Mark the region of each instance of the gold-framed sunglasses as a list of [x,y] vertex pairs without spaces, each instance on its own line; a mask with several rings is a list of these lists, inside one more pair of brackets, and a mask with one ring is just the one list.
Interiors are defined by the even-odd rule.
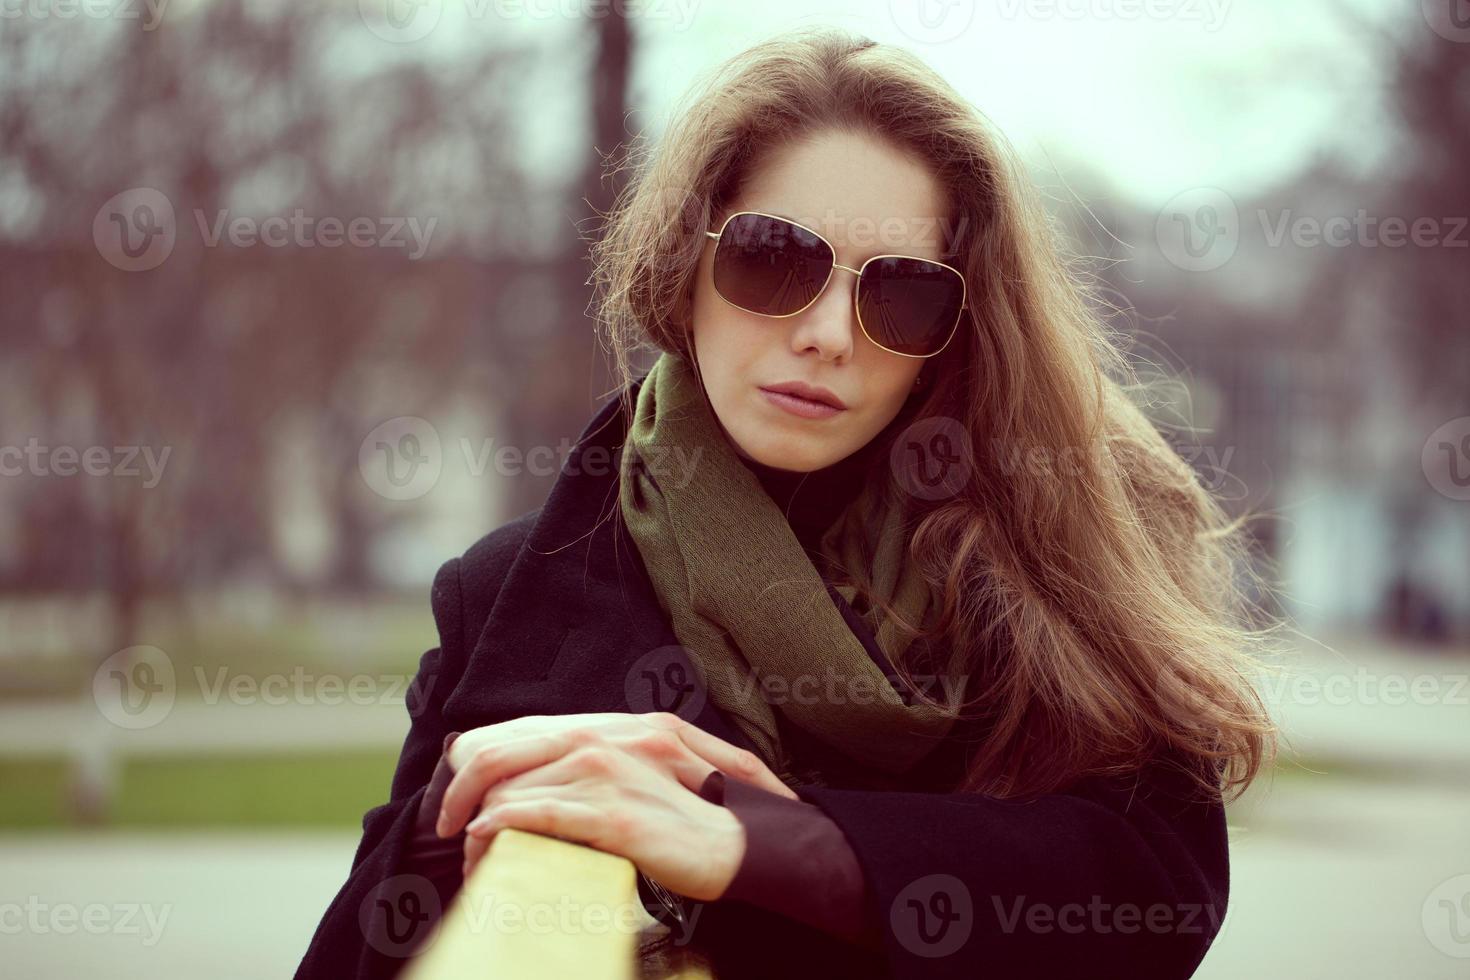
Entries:
[[744,311],[775,318],[793,317],[810,307],[826,288],[837,268],[855,274],[854,307],[859,325],[866,337],[880,348],[904,356],[926,358],[940,353],[955,335],[967,301],[966,281],[960,271],[942,262],[911,256],[887,254],[870,257],[857,269],[837,263],[835,247],[817,231],[780,216],[756,211],[740,211],[727,216],[719,231],[704,233],[717,241],[713,265],[713,280],[716,291],[725,302]]

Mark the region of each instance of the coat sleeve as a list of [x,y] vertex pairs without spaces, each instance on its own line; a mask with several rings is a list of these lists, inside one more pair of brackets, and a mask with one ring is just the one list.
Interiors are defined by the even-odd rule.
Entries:
[[1080,780],[1068,791],[1016,802],[974,793],[929,794],[798,787],[800,797],[821,807],[837,823],[853,846],[870,887],[868,913],[879,921],[891,977],[1125,977],[1134,980],[1177,980],[1191,976],[1220,928],[1227,906],[1229,870],[1225,814],[1219,795],[1199,792],[1182,769],[1154,762],[1128,778]]
[[438,917],[448,896],[441,896],[431,881],[421,875],[400,872],[405,846],[412,833],[420,804],[440,756],[447,733],[441,708],[463,672],[465,657],[461,620],[460,558],[447,561],[436,574],[430,599],[441,644],[423,654],[405,699],[411,722],[392,780],[388,801],[366,812],[362,821],[363,831],[346,881],[326,911],[295,974],[296,980],[323,980],[345,978],[384,980],[396,974]]
[[878,931],[864,915],[867,908],[861,866],[841,830],[821,809],[805,801],[792,800],[738,779],[730,779],[718,768],[707,777],[699,792],[700,797],[732,810],[745,831],[746,847],[736,874],[719,900],[743,902],[763,908],[857,944],[879,945]]
[[[425,826],[432,827],[435,807],[423,807],[424,796],[447,781],[447,763],[438,771],[451,734],[442,709],[464,676],[469,658],[520,549],[540,515],[537,507],[484,536],[461,557],[446,562],[436,573],[431,592],[431,604],[440,644],[423,654],[405,699],[411,723],[390,786],[388,801],[367,811],[362,821],[363,831],[347,879],[327,909],[295,974],[296,980],[385,980],[396,975],[417,951],[462,883],[458,862],[444,860],[441,850],[423,847]],[[454,841],[443,841],[444,849],[458,846]]]

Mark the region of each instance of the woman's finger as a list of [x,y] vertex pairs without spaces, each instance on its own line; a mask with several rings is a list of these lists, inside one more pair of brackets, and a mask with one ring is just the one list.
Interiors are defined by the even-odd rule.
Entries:
[[665,712],[654,712],[643,716],[649,724],[674,731],[689,749],[709,763],[729,775],[791,799],[798,799],[797,794],[771,772],[761,759],[755,753],[736,747],[673,713]]
[[580,801],[550,797],[538,797],[533,799],[498,802],[488,809],[475,821],[475,833],[466,837],[466,866],[472,868],[470,842],[483,841],[484,845],[473,858],[476,863],[500,829],[514,828],[567,840],[612,853],[622,854],[617,842],[609,839],[609,820],[600,808]]
[[[554,798],[571,799],[576,788],[559,781],[545,781],[541,778],[549,771],[565,764],[565,758],[556,763],[529,771],[491,788],[484,799],[480,814],[467,826],[462,873],[467,876],[489,847],[494,834],[486,830],[485,813],[495,806],[513,802],[542,800]],[[516,785],[520,780],[533,779],[530,785]]]
[[455,835],[470,817],[490,787],[499,781],[556,760],[567,752],[569,744],[565,738],[557,734],[526,737],[481,748],[455,774],[445,791],[436,827],[437,836],[445,838]]
[[462,867],[462,876],[467,878],[489,848],[491,841],[489,837],[479,836],[466,836],[463,847],[464,855]]

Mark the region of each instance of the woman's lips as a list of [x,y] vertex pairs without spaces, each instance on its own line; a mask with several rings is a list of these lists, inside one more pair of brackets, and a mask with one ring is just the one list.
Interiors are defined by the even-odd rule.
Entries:
[[761,392],[773,405],[799,417],[810,419],[821,419],[833,416],[844,410],[828,404],[803,398],[793,395],[761,388]]

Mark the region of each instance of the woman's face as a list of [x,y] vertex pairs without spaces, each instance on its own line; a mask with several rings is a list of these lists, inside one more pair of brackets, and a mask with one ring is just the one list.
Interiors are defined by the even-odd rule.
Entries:
[[[694,289],[692,318],[695,355],[714,413],[742,456],[778,468],[808,472],[835,463],[863,447],[895,417],[912,391],[925,360],[888,352],[869,341],[858,324],[853,301],[856,276],[836,268],[823,293],[801,314],[773,319],[735,308],[718,296],[711,277],[716,241],[707,237]],[[756,165],[729,211],[755,210],[784,217],[820,232],[835,247],[838,263],[856,269],[872,255],[899,254],[941,259],[944,195],[926,166],[872,135],[832,129],[770,152]],[[789,410],[762,389],[794,381],[828,389],[846,407],[826,417],[808,418]]]

